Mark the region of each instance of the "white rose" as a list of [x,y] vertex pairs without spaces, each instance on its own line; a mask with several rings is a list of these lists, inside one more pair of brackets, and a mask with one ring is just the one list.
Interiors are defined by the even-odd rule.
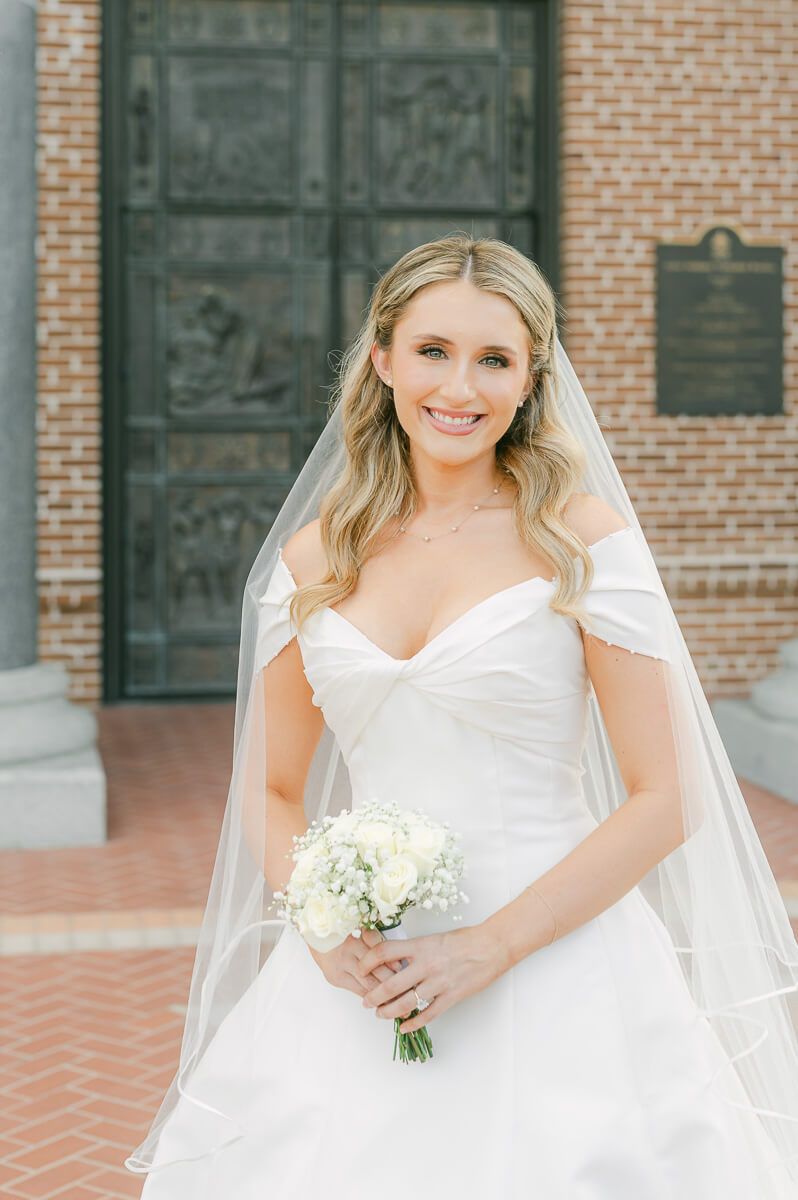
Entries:
[[403,854],[411,858],[415,864],[421,878],[430,875],[439,857],[444,845],[446,835],[444,829],[432,827],[422,822],[418,822],[411,825],[407,835],[402,839],[398,850]]
[[336,817],[329,831],[331,836],[348,838],[357,825],[358,821],[356,814],[349,812],[343,812]]
[[355,843],[359,854],[366,860],[370,852],[376,855],[380,862],[394,855],[397,849],[395,832],[391,825],[382,821],[365,819],[358,823],[355,838]]
[[373,876],[372,885],[372,895],[379,911],[381,920],[386,921],[395,916],[400,906],[407,898],[408,894],[418,881],[418,871],[414,861],[407,855],[399,854],[387,860]]
[[307,944],[316,950],[324,952],[331,950],[346,940],[353,928],[338,897],[331,893],[327,892],[310,897],[299,915],[298,922],[298,929]]
[[311,877],[315,865],[325,852],[324,842],[318,840],[302,851],[294,866],[289,882],[298,886],[302,886],[308,882]]

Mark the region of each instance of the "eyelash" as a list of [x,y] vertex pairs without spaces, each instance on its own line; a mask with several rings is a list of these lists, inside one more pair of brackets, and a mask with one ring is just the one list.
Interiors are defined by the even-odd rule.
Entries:
[[[443,353],[445,353],[440,345],[430,344],[420,348],[418,352],[421,355],[428,356],[426,352],[432,349],[439,350]],[[499,354],[490,354],[483,356],[486,358],[491,358],[495,359],[504,367],[508,366],[508,360]]]

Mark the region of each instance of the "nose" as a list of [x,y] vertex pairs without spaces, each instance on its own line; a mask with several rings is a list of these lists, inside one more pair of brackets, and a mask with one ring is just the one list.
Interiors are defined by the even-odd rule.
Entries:
[[439,390],[442,398],[452,401],[452,407],[464,407],[476,397],[476,391],[470,378],[468,361],[458,364],[454,362],[446,373]]

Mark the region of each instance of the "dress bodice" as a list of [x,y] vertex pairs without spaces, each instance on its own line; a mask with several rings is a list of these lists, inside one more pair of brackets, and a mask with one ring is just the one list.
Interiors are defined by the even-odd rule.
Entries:
[[[463,613],[408,659],[390,656],[334,608],[316,609],[297,636],[307,679],[348,767],[354,808],[369,797],[396,801],[403,807],[421,806],[436,820],[448,820],[483,857],[493,842],[497,862],[484,878],[528,881],[533,856],[556,857],[596,825],[583,798],[581,757],[586,735],[590,684],[578,622],[549,607],[557,582],[535,576],[492,594]],[[609,534],[589,547],[595,574],[581,605],[596,636],[630,651],[663,657],[666,641],[661,629],[663,587],[630,526]],[[264,597],[258,663],[267,662],[294,635],[287,606],[297,585],[280,554]]]
[[[313,703],[320,707],[347,760],[379,710],[396,690],[410,689],[474,729],[520,745],[543,744],[567,761],[578,759],[583,729],[584,699],[589,688],[579,624],[548,607],[557,583],[537,576],[494,592],[459,616],[412,656],[403,660],[386,653],[338,611],[326,607],[313,613],[298,636],[307,678],[314,690]],[[631,526],[612,532],[589,547],[595,574],[581,606],[592,620],[590,631],[610,644],[662,658],[666,642],[660,631],[662,584],[643,553]],[[287,605],[297,586],[280,553],[262,604],[264,612],[259,635],[259,665],[265,664],[293,635]]]

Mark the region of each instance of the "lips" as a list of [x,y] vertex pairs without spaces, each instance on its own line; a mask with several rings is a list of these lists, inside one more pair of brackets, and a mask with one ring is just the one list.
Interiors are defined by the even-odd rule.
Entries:
[[[461,436],[469,433],[480,426],[486,414],[472,414],[464,413],[459,415],[465,416],[478,415],[478,420],[463,424],[453,424],[439,420],[433,416],[431,411],[426,406],[422,406],[428,420],[434,428],[447,434]],[[438,410],[444,413],[445,410]]]

